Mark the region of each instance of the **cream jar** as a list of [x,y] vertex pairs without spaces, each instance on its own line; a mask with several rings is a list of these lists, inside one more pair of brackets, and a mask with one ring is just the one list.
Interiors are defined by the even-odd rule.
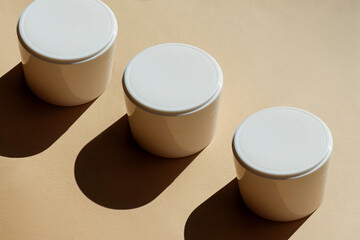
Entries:
[[40,98],[55,105],[68,106],[80,105],[95,99],[105,90],[110,81],[113,62],[114,46],[117,33],[117,21],[109,7],[99,0],[36,0],[25,9],[19,19],[17,27],[17,32],[25,79],[30,89]]
[[138,144],[150,153],[163,157],[173,158],[189,156],[205,148],[211,141],[215,134],[220,98],[223,82],[223,75],[220,67],[214,58],[204,51],[196,47],[185,44],[175,43],[168,43],[154,46],[142,51],[130,61],[124,72],[123,79],[123,88],[131,132]]
[[240,193],[246,205],[256,214],[267,219],[277,221],[289,221],[302,218],[314,212],[320,205],[324,197],[329,160],[333,146],[333,139],[330,131],[324,122],[311,113],[300,109],[288,107],[275,107],[260,111],[252,115],[242,122],[234,134],[232,146]]

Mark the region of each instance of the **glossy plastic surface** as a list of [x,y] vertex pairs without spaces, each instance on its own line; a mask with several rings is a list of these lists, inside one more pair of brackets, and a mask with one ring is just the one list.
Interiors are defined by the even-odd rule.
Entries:
[[329,163],[329,161],[307,174],[295,178],[283,179],[273,179],[259,176],[250,171],[245,168],[234,158],[239,188],[243,200],[250,210],[264,218],[275,221],[290,221],[302,218],[312,213],[320,206],[325,194],[327,174]]
[[78,63],[70,64],[60,64],[47,61],[41,59],[36,56],[31,54],[19,42],[19,45],[22,61],[25,78],[30,89],[41,99],[52,104],[63,106],[73,106],[83,104],[93,100],[103,93],[110,82],[114,55],[114,50],[115,46],[113,45],[108,49],[97,57],[95,57],[90,60]]
[[221,68],[213,57],[204,51],[196,47],[190,45],[179,43],[168,43],[154,46],[144,50],[134,57],[130,62],[125,70],[123,83],[124,89],[130,99],[143,108],[156,113],[168,115],[176,115],[193,111],[204,105],[217,94],[222,87],[223,81]]
[[326,124],[314,115],[301,109],[286,107],[276,107],[259,111],[242,122],[234,134],[233,143],[234,158],[240,193],[247,206],[255,213],[267,219],[277,221],[290,221],[302,218],[314,212],[320,205],[324,197],[328,165],[333,145],[332,135]]
[[92,57],[99,53],[111,43],[116,36],[117,32],[117,24],[115,16],[109,8],[102,1],[96,0],[36,0],[29,5],[23,12],[18,22],[19,37],[25,47],[31,52],[38,55],[42,58],[52,61],[71,62],[84,60]]
[[[40,98],[49,103],[62,106],[73,106],[83,104],[93,100],[103,93],[110,81],[113,62],[117,25],[115,17],[109,8],[99,0],[79,0],[73,1],[51,0],[47,1],[37,0],[28,6],[24,11],[19,20],[17,31],[19,42],[19,47],[26,81],[31,90]],[[94,35],[104,35],[96,37]]]
[[[125,71],[123,81],[125,99],[131,132],[136,141],[146,150],[156,155],[163,157],[175,158],[189,156],[205,148],[211,141],[215,134],[222,84],[222,73],[220,67],[212,57],[203,51],[191,46],[183,44],[162,44],[144,51],[150,51],[151,58],[144,58],[141,53],[132,60]],[[142,63],[136,66],[138,62]]]
[[185,114],[177,116],[160,115],[145,110],[139,107],[130,100],[125,93],[125,100],[130,127],[133,136],[140,146],[149,152],[158,156],[172,158],[176,158],[188,156],[200,151],[204,148],[211,142],[215,135],[217,121],[220,101],[220,94],[207,105],[200,109],[189,114]]
[[233,140],[233,144],[234,152],[238,159],[245,167],[258,174],[275,178],[285,178],[294,177],[308,172],[327,159],[333,145],[331,133],[325,123],[313,114],[301,109],[289,107],[273,107],[258,112],[252,115],[242,122],[236,131]]

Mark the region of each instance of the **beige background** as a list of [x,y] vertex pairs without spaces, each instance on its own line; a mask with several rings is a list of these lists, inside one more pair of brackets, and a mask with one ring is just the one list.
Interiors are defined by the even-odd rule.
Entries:
[[[184,239],[247,239],[312,239],[360,239],[360,233],[360,163],[359,159],[360,125],[360,1],[314,1],[166,0],[106,0],[118,19],[119,29],[112,81],[106,92],[91,104],[78,108],[69,109],[50,106],[34,98],[24,86],[15,30],[18,17],[31,0],[1,0],[0,5],[0,130],[0,239]],[[216,138],[208,147],[195,157],[177,160],[159,159],[143,152],[134,143],[129,134],[120,79],[125,66],[136,53],[150,46],[166,42],[184,42],[200,47],[215,57],[221,66],[224,74],[224,84],[220,115]],[[249,115],[263,108],[283,105],[303,108],[312,112],[325,121],[331,130],[334,138],[334,149],[331,162],[326,199],[318,210],[305,220],[284,224],[265,221],[249,213],[239,198],[234,180],[235,172],[232,161],[231,138],[238,124]]]

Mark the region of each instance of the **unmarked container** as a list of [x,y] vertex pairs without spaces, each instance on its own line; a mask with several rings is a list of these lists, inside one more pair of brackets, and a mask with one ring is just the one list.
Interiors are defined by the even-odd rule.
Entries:
[[214,137],[220,100],[220,95],[223,83],[223,77],[221,69],[216,60],[207,53],[196,47],[178,43],[170,43],[153,46],[143,51],[134,57],[126,67],[123,78],[123,84],[125,99],[131,132],[137,143],[149,152],[159,156],[172,158],[189,156],[205,148]]
[[32,91],[40,98],[50,103],[65,106],[79,105],[93,100],[102,93],[110,82],[113,60],[115,39],[117,35],[117,21],[109,7],[99,0],[36,0],[25,9],[19,19],[17,29],[20,50],[26,82]]
[[242,122],[236,131],[233,140],[233,150],[240,193],[246,205],[256,214],[267,219],[278,221],[289,221],[302,218],[314,212],[320,205],[324,196],[329,158],[332,152],[333,142],[331,132],[323,121],[314,115],[301,109],[286,107],[274,107],[257,112]]

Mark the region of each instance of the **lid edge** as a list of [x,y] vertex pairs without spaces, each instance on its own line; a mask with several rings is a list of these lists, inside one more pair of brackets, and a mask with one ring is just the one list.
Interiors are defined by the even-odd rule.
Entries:
[[65,64],[69,64],[73,63],[84,62],[97,57],[107,50],[113,45],[115,41],[117,36],[118,28],[117,20],[115,15],[109,7],[103,2],[99,0],[94,0],[102,5],[109,14],[109,15],[112,20],[113,27],[112,36],[108,42],[98,50],[91,54],[80,57],[70,58],[52,57],[46,54],[46,52],[42,53],[38,51],[29,45],[21,32],[22,27],[22,20],[25,15],[32,5],[36,3],[36,1],[34,1],[27,6],[23,11],[20,16],[17,23],[17,36],[19,41],[22,45],[28,52],[41,59],[45,61],[56,63]]
[[[273,107],[264,109],[257,112],[251,115],[243,121],[241,123],[236,129],[232,139],[232,146],[233,154],[236,159],[244,168],[257,175],[266,178],[283,180],[287,179],[296,178],[309,174],[315,170],[319,168],[327,162],[331,155],[333,147],[333,140],[331,132],[327,125],[318,117],[312,113],[302,109],[293,107],[288,107],[283,106],[279,107]],[[316,164],[310,168],[303,171],[286,174],[281,174],[265,172],[260,169],[257,169],[248,164],[242,159],[237,150],[235,144],[236,138],[238,131],[245,121],[255,114],[259,112],[265,111],[273,109],[279,109],[279,108],[296,110],[303,112],[312,116],[319,121],[326,132],[326,135],[328,142],[326,149],[327,149],[322,156],[320,161]],[[243,158],[247,159],[245,156]]]
[[[222,70],[220,66],[216,60],[210,54],[199,48],[188,44],[182,43],[161,43],[163,44],[158,44],[147,48],[143,50],[134,56],[130,61],[126,67],[123,76],[122,81],[123,89],[128,98],[136,105],[147,111],[155,113],[161,115],[175,116],[179,115],[188,114],[199,110],[213,102],[220,94],[223,86],[223,75]],[[166,110],[159,108],[153,107],[149,105],[144,104],[135,97],[129,92],[126,79],[129,78],[129,72],[133,63],[135,58],[140,54],[145,51],[156,47],[169,46],[167,45],[182,46],[188,47],[200,52],[206,56],[215,65],[217,76],[218,81],[218,85],[215,92],[205,101],[199,105],[188,108],[181,110]]]

